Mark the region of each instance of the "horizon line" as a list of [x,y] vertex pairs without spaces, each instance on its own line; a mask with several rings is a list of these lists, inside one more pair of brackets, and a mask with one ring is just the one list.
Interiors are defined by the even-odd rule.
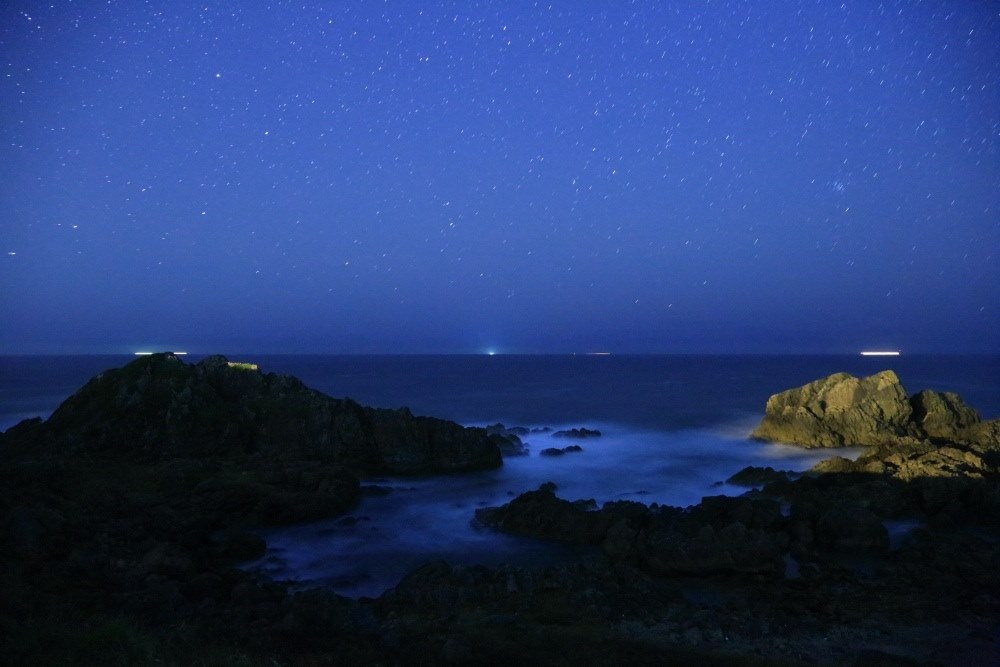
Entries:
[[[311,351],[229,350],[206,352],[195,351],[155,350],[99,352],[65,351],[0,352],[0,357],[37,356],[90,356],[123,357],[146,356],[154,354],[173,354],[179,356],[206,357],[215,355],[230,356],[350,356],[361,357],[448,356],[481,357],[518,356],[570,356],[593,357],[636,356],[829,356],[858,357],[859,351],[664,351],[545,351],[504,352],[498,351],[454,352],[397,352]],[[989,356],[1000,355],[1000,350],[986,351],[936,351],[916,350],[904,356]],[[892,350],[864,350],[859,353],[864,357],[902,357],[901,351]]]

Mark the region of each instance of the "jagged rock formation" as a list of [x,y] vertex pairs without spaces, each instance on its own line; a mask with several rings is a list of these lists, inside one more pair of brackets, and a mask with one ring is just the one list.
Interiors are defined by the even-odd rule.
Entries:
[[781,519],[777,501],[720,497],[707,498],[691,512],[669,507],[651,507],[631,501],[608,502],[598,510],[592,500],[571,502],[557,497],[551,483],[519,496],[506,505],[477,510],[476,519],[483,524],[504,532],[581,545],[599,545],[611,561],[637,564],[644,569],[660,575],[709,575],[722,573],[747,572],[781,574],[784,570],[781,554],[788,542],[787,536],[773,530]]
[[892,371],[886,371],[860,380],[846,373],[837,373],[802,386],[773,395],[767,401],[764,419],[751,435],[755,438],[814,447],[842,446],[850,444],[871,445],[883,442],[886,437],[895,438],[912,434],[910,429],[912,410],[898,378]]
[[976,447],[1000,447],[1000,421],[985,422],[955,394],[923,391],[909,399],[895,372],[887,370],[865,378],[857,378],[846,373],[838,373],[771,396],[767,401],[764,418],[750,436],[757,439],[811,447],[864,446],[914,444],[928,439],[964,442]]
[[221,356],[210,357],[193,366],[168,353],[141,358],[123,367],[100,374],[60,405],[48,420],[14,429],[8,440],[44,441],[49,447],[154,460],[171,457],[251,455],[278,460],[309,459],[348,466],[363,472],[410,474],[488,469],[501,466],[498,436],[443,420],[413,416],[406,408],[391,410],[364,407],[348,399],[335,399],[308,388],[295,377],[263,373],[246,365],[233,365]]

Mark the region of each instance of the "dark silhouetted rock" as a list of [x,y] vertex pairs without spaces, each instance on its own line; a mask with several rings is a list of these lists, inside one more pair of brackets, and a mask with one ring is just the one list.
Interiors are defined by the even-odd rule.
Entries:
[[235,561],[248,561],[257,559],[263,556],[266,550],[266,541],[256,534],[245,531],[226,531],[220,535],[216,537],[216,543],[218,548],[226,558]]
[[172,456],[239,455],[263,453],[283,460],[308,458],[351,466],[363,471],[414,474],[490,469],[500,466],[502,437],[439,419],[413,416],[406,408],[394,410],[366,408],[348,399],[335,399],[308,388],[293,377],[261,373],[248,365],[231,365],[222,357],[209,357],[192,366],[171,354],[156,354],[100,374],[63,403],[33,436],[65,448],[157,459]]
[[602,433],[598,430],[594,430],[585,428],[572,428],[574,429],[556,431],[552,433],[552,437],[569,438],[582,439],[596,437],[600,437]]
[[528,435],[530,430],[525,427],[506,427],[501,423],[498,423],[485,427],[486,432],[497,444],[502,456],[506,457],[513,456],[523,456],[528,454],[528,449],[521,437]]
[[649,569],[658,574],[674,576],[704,576],[736,572],[780,575],[784,570],[782,555],[784,545],[776,541],[764,531],[749,529],[741,523],[732,523],[720,529],[709,525],[701,526],[693,536],[669,530],[650,530],[641,538],[640,547],[643,561]]
[[549,486],[523,494],[504,506],[477,510],[476,517],[483,524],[504,532],[575,544],[600,545],[606,555],[616,561],[635,563],[657,574],[703,576],[725,573],[781,573],[784,568],[782,555],[788,546],[788,538],[776,528],[781,520],[778,503],[771,499],[707,498],[689,513],[670,507],[651,508],[631,501],[609,502],[598,510],[592,501],[569,501],[558,498]]
[[578,453],[583,451],[583,448],[577,445],[572,445],[562,448],[545,448],[539,452],[539,456],[548,456],[550,457],[561,456],[568,453]]
[[838,550],[857,551],[883,551],[888,548],[889,541],[887,530],[881,521],[871,510],[857,505],[847,504],[831,504],[818,518],[815,524],[815,539],[817,544]]
[[593,501],[582,501],[572,502],[555,497],[552,486],[544,485],[537,490],[522,494],[506,505],[476,510],[475,518],[483,524],[511,534],[528,536],[576,544],[596,544],[600,542],[610,525],[608,516],[588,510],[593,506]]
[[748,466],[733,475],[726,480],[727,483],[737,486],[744,486],[748,487],[759,486],[775,482],[784,482],[789,480],[789,474],[784,471],[777,471],[770,467],[760,467]]

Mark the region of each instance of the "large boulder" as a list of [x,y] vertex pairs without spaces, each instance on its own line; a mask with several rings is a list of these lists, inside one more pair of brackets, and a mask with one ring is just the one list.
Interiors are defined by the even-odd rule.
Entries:
[[575,544],[599,544],[611,524],[612,516],[594,510],[593,501],[580,501],[572,502],[557,497],[554,492],[555,486],[549,482],[536,490],[522,494],[503,506],[477,509],[475,514],[476,520],[485,525],[507,533]]
[[988,457],[991,461],[1000,454],[1000,420],[983,421],[977,412],[965,404],[957,394],[949,392],[922,391],[908,398],[896,374],[888,370],[865,378],[857,378],[845,373],[837,373],[802,386],[775,394],[767,400],[764,418],[750,436],[756,439],[812,447],[829,447],[859,445],[916,446],[932,441],[941,444],[958,444]]
[[254,365],[233,363],[218,355],[191,366],[172,354],[155,354],[98,375],[60,405],[44,424],[33,424],[7,433],[8,442],[30,440],[54,445],[64,451],[89,452],[153,460],[186,457],[254,455],[279,460],[312,460],[349,466],[362,472],[412,474],[490,469],[501,466],[500,437],[443,420],[413,416],[407,409],[393,410],[366,408],[348,399],[335,399],[307,387],[295,377],[261,373]]
[[895,373],[889,370],[864,378],[858,378],[845,373],[837,373],[802,386],[773,395],[768,399],[763,420],[752,434],[752,438],[811,447],[832,447],[848,445],[874,445],[894,441],[918,434],[911,421],[912,408],[905,391]]
[[929,437],[954,440],[963,432],[981,420],[976,411],[966,405],[957,394],[950,392],[939,392],[924,390],[914,395],[910,400],[913,410],[913,419]]
[[910,400],[913,410],[913,419],[926,436],[934,440],[962,443],[966,444],[980,452],[1000,450],[1000,420],[983,421],[975,410],[964,403],[960,396],[951,392],[937,392],[925,390],[914,395]]

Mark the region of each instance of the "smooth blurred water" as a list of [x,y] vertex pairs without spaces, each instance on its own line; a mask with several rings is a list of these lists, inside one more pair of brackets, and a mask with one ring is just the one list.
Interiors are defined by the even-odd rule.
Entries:
[[[419,564],[441,557],[456,563],[542,562],[567,555],[565,548],[493,533],[471,525],[475,508],[500,504],[549,480],[556,483],[563,498],[605,500],[624,499],[688,506],[708,495],[741,493],[745,490],[720,483],[748,464],[800,470],[833,453],[756,443],[746,439],[770,394],[840,370],[863,376],[892,367],[911,393],[924,388],[958,392],[987,419],[1000,415],[1000,357],[900,357],[887,360],[857,357],[677,356],[409,356],[405,357],[271,356],[239,354],[229,359],[258,363],[263,371],[294,374],[319,391],[380,407],[410,406],[414,413],[452,419],[472,426],[503,422],[509,426],[600,428],[603,437],[578,441],[585,451],[554,457],[537,456],[541,448],[574,444],[544,433],[527,436],[530,456],[507,458],[500,470],[474,474],[366,481],[393,489],[388,495],[365,497],[349,517],[266,532],[270,552],[254,566],[278,578],[325,584],[348,596],[378,595]],[[131,361],[131,357],[0,357],[0,429],[29,416],[47,416],[60,401],[98,371]]]
[[[783,469],[803,470],[831,453],[783,446],[754,443],[723,430],[700,429],[663,432],[636,430],[625,425],[590,422],[586,426],[602,430],[602,437],[578,441],[584,451],[555,457],[538,456],[540,449],[573,443],[544,433],[526,437],[531,454],[506,459],[501,469],[482,473],[414,479],[382,479],[376,483],[393,488],[387,496],[365,497],[350,517],[267,532],[269,554],[253,565],[276,578],[324,583],[349,596],[377,596],[418,565],[438,558],[466,564],[539,563],[570,555],[573,549],[497,534],[472,524],[475,508],[504,504],[514,496],[552,480],[558,487],[557,495],[570,499],[594,499],[599,505],[614,499],[685,506],[697,503],[706,495],[738,495],[748,490],[722,483],[728,476],[747,465],[768,465]],[[839,455],[856,456],[854,449],[837,451]]]

